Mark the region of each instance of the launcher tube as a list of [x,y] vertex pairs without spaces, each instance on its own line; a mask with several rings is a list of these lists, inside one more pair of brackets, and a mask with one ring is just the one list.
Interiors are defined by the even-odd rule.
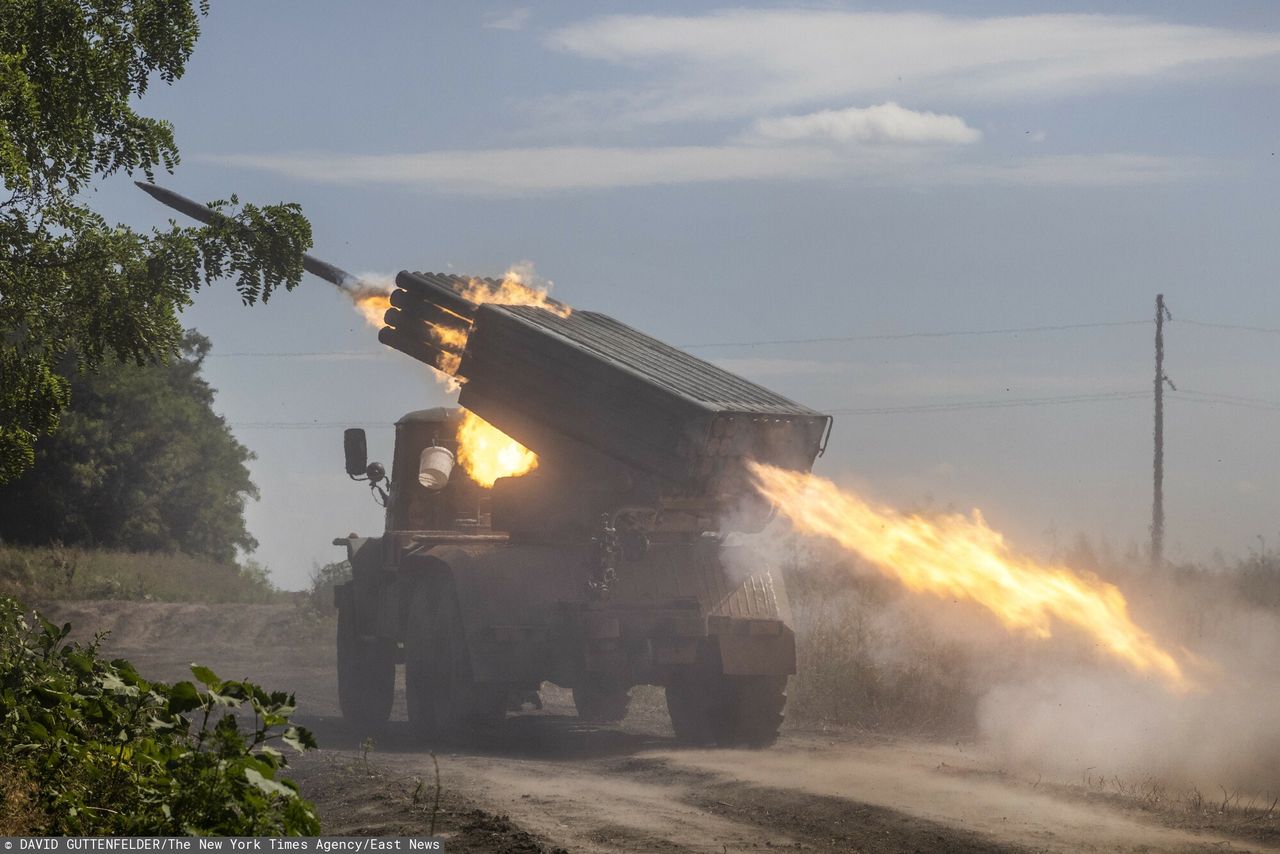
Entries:
[[444,285],[420,275],[407,271],[401,271],[396,278],[396,285],[428,302],[469,319],[474,315],[477,305]]

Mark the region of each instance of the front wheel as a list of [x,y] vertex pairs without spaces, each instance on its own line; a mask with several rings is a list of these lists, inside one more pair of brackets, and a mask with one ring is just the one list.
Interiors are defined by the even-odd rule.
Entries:
[[666,695],[668,710],[677,739],[690,744],[716,744],[727,746],[764,747],[775,742],[784,716],[786,676],[720,676],[708,677],[698,674],[681,676],[666,687]]
[[621,685],[615,680],[604,677],[586,677],[581,683],[573,687],[572,694],[578,717],[584,721],[599,723],[615,723],[621,721],[626,715],[630,698],[629,689]]
[[354,606],[349,604],[339,608],[337,626],[337,660],[339,704],[344,720],[367,733],[381,727],[389,719],[394,696],[395,666],[391,642],[381,639],[363,637],[359,634]]

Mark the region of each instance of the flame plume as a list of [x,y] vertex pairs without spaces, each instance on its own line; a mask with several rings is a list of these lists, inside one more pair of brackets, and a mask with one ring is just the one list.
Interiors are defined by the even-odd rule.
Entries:
[[361,292],[350,293],[354,305],[369,325],[380,328],[383,324],[383,316],[390,307],[389,291],[384,292],[366,289]]
[[1011,551],[1000,534],[989,527],[976,509],[971,518],[956,513],[928,519],[873,505],[820,477],[753,462],[748,464],[758,491],[775,504],[800,531],[825,536],[860,556],[911,590],[975,602],[992,612],[1007,629],[1024,631],[1037,638],[1049,638],[1054,620],[1080,628],[1094,638],[1099,648],[1138,672],[1157,675],[1171,691],[1183,693],[1192,687],[1180,664],[1131,618],[1125,597],[1117,587],[1090,574],[1078,573],[1064,566],[1043,565]]
[[536,468],[538,464],[537,455],[470,411],[463,409],[463,419],[457,431],[458,461],[471,478],[485,488],[491,488],[498,478],[520,476]]
[[544,308],[562,317],[568,317],[572,311],[570,307],[550,299],[548,290],[552,282],[547,282],[545,287],[529,284],[536,281],[532,265],[526,262],[509,267],[496,287],[482,280],[472,278],[462,292],[462,296],[478,304],[520,305]]

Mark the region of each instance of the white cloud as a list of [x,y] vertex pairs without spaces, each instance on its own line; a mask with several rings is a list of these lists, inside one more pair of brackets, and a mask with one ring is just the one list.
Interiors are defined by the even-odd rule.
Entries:
[[845,143],[924,143],[967,144],[981,140],[981,132],[969,126],[958,116],[916,111],[904,108],[893,101],[876,106],[835,110],[825,110],[808,114],[758,119],[752,126],[749,136],[772,141],[831,141]]
[[743,146],[668,146],[640,148],[618,147],[547,147],[442,151],[397,155],[290,154],[213,156],[205,159],[229,165],[262,169],[313,182],[346,184],[364,182],[412,185],[472,193],[521,193],[535,191],[596,189],[716,181],[814,177],[832,173],[839,165],[839,158],[827,150],[783,149]]
[[1165,23],[1142,17],[1089,14],[1053,14],[982,18],[913,13],[730,9],[701,16],[613,15],[570,25],[553,32],[547,40],[551,48],[582,57],[633,67],[652,77],[638,90],[575,93],[551,104],[563,113],[595,114],[608,110],[616,121],[662,122],[754,116],[809,105],[893,97],[899,100],[983,102],[1075,93],[1205,70],[1211,63],[1225,67],[1280,53],[1280,34]]
[[492,11],[485,14],[484,28],[510,31],[519,31],[525,29],[531,16],[531,10],[527,8],[517,8],[503,11]]
[[754,180],[849,180],[922,186],[982,184],[1106,186],[1160,183],[1211,174],[1208,166],[1194,159],[1122,154],[1044,156],[991,165],[939,157],[929,149],[870,147],[847,149],[795,144],[774,146],[754,145],[625,147],[547,147],[436,151],[413,154],[371,155],[308,153],[205,155],[196,159],[224,165],[268,171],[304,181],[325,184],[381,184],[461,193],[510,195],[557,191],[594,190],[661,185]]

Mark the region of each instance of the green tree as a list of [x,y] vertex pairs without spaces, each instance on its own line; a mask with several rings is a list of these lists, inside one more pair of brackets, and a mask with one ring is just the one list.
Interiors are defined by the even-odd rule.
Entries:
[[0,539],[27,544],[61,543],[145,551],[179,551],[231,562],[239,550],[250,551],[257,545],[245,528],[245,501],[258,495],[245,464],[254,456],[232,436],[224,420],[211,409],[214,391],[199,373],[210,342],[194,332],[188,332],[183,343],[184,356],[156,365],[105,363],[100,371],[71,379],[71,404],[57,433],[39,443],[34,468],[0,489]]
[[189,0],[0,0],[0,301],[0,484],[12,480],[33,463],[36,438],[53,432],[69,399],[66,353],[77,353],[76,370],[94,370],[106,360],[152,363],[176,353],[183,334],[177,315],[204,281],[233,277],[244,302],[265,301],[278,286],[293,287],[302,277],[301,255],[311,244],[310,227],[297,205],[239,206],[235,197],[210,204],[228,216],[216,226],[138,232],[106,221],[81,200],[93,181],[121,172],[152,177],[157,167],[172,171],[179,158],[169,123],[137,114],[133,107],[155,77],[168,84],[180,78],[199,34],[199,16],[208,12],[204,0],[197,11]]

